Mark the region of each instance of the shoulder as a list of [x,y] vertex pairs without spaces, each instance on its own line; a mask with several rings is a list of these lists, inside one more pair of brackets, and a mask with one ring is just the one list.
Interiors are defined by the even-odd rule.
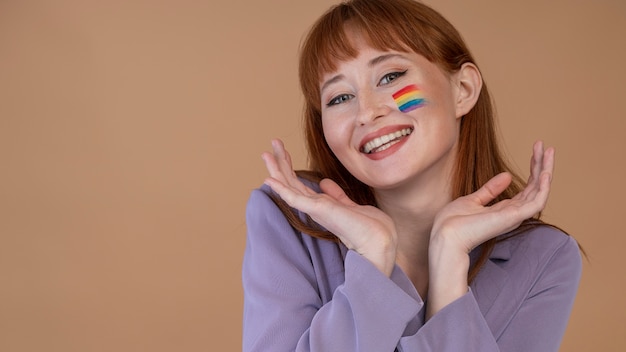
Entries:
[[525,231],[512,237],[505,239],[497,244],[494,253],[506,256],[508,254],[510,260],[517,261],[529,261],[537,264],[547,262],[556,255],[562,256],[566,255],[572,257],[571,259],[580,260],[580,254],[578,245],[575,239],[562,231],[549,225],[541,225]]
[[[246,245],[244,253],[243,270],[244,281],[248,287],[250,280],[256,280],[265,277],[282,277],[287,278],[293,282],[297,282],[299,278],[307,281],[310,286],[314,287],[324,302],[329,300],[337,286],[344,281],[344,260],[347,250],[344,246],[335,242],[317,238],[301,232],[294,228],[272,198],[275,194],[266,185],[252,191],[248,203],[246,213]],[[296,215],[302,219],[304,214],[294,210]],[[289,283],[281,286],[288,287]],[[316,189],[312,183],[311,188]]]
[[[493,333],[501,343],[508,339],[517,344],[528,335],[524,332],[537,326],[538,321],[546,325],[540,330],[559,337],[566,324],[577,291],[582,269],[582,261],[578,245],[573,237],[549,225],[541,225],[513,235],[507,234],[503,235],[471,285],[473,293],[486,320]],[[549,325],[550,320],[555,325]]]
[[578,244],[575,239],[562,231],[549,225],[540,225],[503,240],[496,245],[490,257],[490,261],[506,271],[510,277],[515,278],[515,281],[524,286],[528,285],[532,287],[540,281],[551,277],[550,281],[554,280],[564,282],[577,283],[580,277],[582,268],[582,260]]
[[258,220],[261,218],[278,218],[277,221],[284,217],[284,216],[272,198],[272,190],[268,186],[264,185],[251,191],[246,208],[246,218],[247,222]]
[[[336,246],[333,242],[322,240],[301,232],[292,226],[288,218],[292,216],[305,220],[305,214],[293,208],[280,208],[277,203],[280,198],[270,187],[264,185],[251,192],[246,209],[247,243],[253,245],[257,248],[265,248],[269,251],[303,252],[302,251],[310,252],[326,246],[331,243]],[[318,191],[317,185],[303,180],[311,188]],[[287,215],[282,211],[291,212]]]
[[277,268],[298,267],[300,271],[308,271],[309,256],[302,234],[292,227],[288,220],[274,200],[272,190],[265,185],[252,191],[249,198],[246,209],[246,244],[244,254],[244,273],[251,271],[256,272],[261,269],[270,271],[270,267]]
[[290,225],[286,216],[276,203],[278,196],[272,191],[270,187],[264,185],[251,191],[246,208],[246,224],[248,241],[253,241],[258,240],[260,241],[271,240],[272,243],[280,238],[290,238],[297,234],[296,230]]

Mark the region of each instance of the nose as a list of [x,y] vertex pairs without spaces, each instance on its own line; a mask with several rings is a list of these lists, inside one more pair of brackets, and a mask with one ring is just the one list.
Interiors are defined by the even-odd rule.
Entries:
[[358,125],[364,125],[379,118],[388,115],[392,108],[388,105],[390,97],[385,97],[383,93],[373,91],[371,88],[366,90],[362,90],[358,96],[358,108],[359,108],[356,121]]

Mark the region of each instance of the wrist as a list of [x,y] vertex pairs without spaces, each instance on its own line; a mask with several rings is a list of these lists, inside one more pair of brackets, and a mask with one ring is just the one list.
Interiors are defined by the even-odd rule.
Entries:
[[448,235],[439,234],[431,237],[429,245],[429,266],[431,269],[435,269],[448,272],[449,274],[456,273],[460,275],[466,276],[469,269],[469,255],[467,249],[457,240],[457,236],[448,234]]
[[467,293],[468,289],[467,282],[467,276],[470,262],[468,254],[449,237],[443,236],[435,236],[431,241],[429,248],[429,287],[427,317],[430,317],[446,306]]
[[360,248],[355,251],[367,259],[378,269],[387,276],[391,276],[396,260],[397,244],[392,237],[387,237],[383,240],[379,241],[368,248]]

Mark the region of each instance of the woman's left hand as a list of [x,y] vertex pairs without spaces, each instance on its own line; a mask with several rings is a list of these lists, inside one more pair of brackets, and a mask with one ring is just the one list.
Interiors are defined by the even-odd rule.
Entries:
[[458,198],[447,205],[436,215],[431,233],[431,240],[429,246],[429,260],[430,282],[429,296],[432,300],[429,309],[431,315],[467,291],[467,274],[469,267],[469,252],[482,243],[499,235],[515,229],[525,220],[534,216],[543,210],[547,202],[554,165],[554,148],[544,150],[543,143],[539,141],[534,144],[530,167],[531,171],[527,185],[521,192],[510,199],[505,199],[494,204],[488,205],[511,184],[511,174],[502,172],[491,179],[477,191],[469,195]]
[[512,198],[500,201],[492,205],[487,205],[509,186],[512,176],[508,173],[501,173],[491,179],[477,191],[469,195],[456,199],[444,207],[436,216],[431,234],[431,240],[441,236],[452,237],[462,251],[467,254],[478,245],[494,237],[512,230],[519,226],[521,222],[536,215],[543,210],[547,203],[554,166],[554,148],[549,148],[544,151],[542,142],[538,141],[534,145],[531,163],[531,173],[525,189]]

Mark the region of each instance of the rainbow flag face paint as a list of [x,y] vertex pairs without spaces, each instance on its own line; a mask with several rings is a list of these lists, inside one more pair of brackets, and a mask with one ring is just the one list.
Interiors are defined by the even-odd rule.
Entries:
[[416,109],[424,105],[425,101],[423,97],[422,91],[415,85],[408,85],[392,95],[398,107],[402,112],[406,113]]

